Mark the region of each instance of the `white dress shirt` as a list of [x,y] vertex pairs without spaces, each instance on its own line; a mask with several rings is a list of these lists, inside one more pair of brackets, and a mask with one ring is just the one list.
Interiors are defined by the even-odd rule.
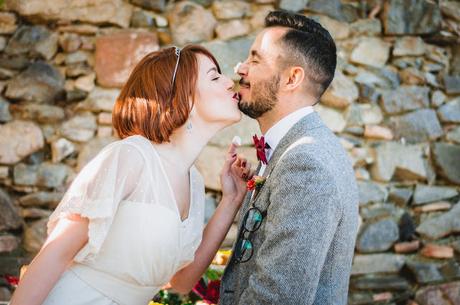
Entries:
[[[269,161],[274,151],[281,140],[295,124],[301,120],[302,118],[311,113],[314,112],[314,108],[312,106],[308,106],[297,110],[291,113],[283,118],[270,128],[264,135],[265,141],[270,147],[269,149],[266,149],[266,156],[268,161]],[[265,170],[266,166],[265,164],[261,164],[261,167],[257,175],[262,176]]]

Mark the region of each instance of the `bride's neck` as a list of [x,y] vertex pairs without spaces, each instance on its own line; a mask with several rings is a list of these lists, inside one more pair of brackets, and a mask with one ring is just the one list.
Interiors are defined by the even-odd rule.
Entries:
[[190,168],[193,165],[203,149],[209,141],[218,131],[225,126],[213,125],[208,123],[198,122],[194,122],[190,123],[189,120],[187,123],[174,131],[170,138],[170,142],[166,142],[155,145],[163,161],[175,166],[181,171],[187,172]]

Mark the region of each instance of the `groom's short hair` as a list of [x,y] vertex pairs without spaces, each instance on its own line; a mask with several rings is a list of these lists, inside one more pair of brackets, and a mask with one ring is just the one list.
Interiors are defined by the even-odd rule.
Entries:
[[284,48],[287,56],[282,56],[282,62],[280,62],[282,68],[290,66],[299,66],[303,67],[306,75],[316,91],[316,96],[319,98],[324,92],[330,84],[334,76],[337,60],[335,43],[328,31],[317,22],[305,16],[290,12],[278,10],[269,13],[265,19],[265,25],[267,28],[272,27],[287,27],[289,29],[280,40],[284,43]]

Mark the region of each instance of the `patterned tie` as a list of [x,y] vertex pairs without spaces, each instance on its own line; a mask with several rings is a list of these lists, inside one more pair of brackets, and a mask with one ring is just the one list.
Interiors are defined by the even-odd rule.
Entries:
[[266,165],[268,163],[266,155],[266,149],[269,149],[270,147],[266,142],[265,144],[265,140],[264,136],[261,136],[260,140],[256,135],[253,136],[254,145],[256,149],[256,151],[257,159],[262,163]]

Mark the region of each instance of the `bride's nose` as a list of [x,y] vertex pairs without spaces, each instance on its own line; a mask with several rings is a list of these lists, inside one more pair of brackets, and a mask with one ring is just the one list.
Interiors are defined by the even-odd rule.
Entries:
[[233,90],[235,85],[233,81],[233,80],[226,76],[225,77],[225,85],[228,91],[232,91]]

